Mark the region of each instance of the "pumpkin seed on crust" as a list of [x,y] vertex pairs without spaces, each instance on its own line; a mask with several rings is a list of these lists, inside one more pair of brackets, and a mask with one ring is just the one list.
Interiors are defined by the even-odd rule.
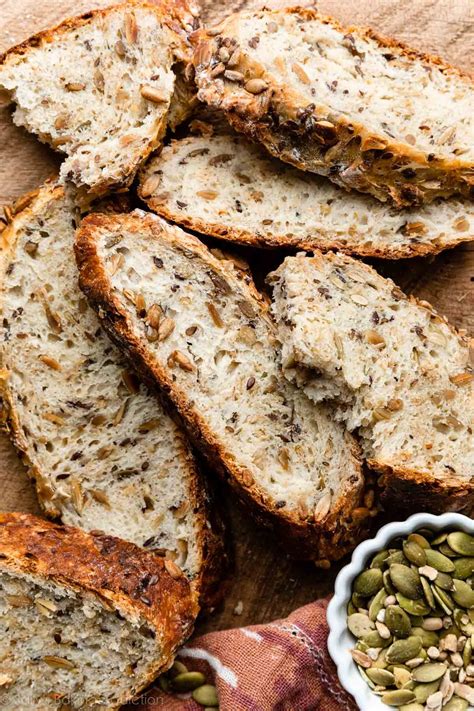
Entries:
[[456,558],[454,561],[455,570],[454,571],[454,577],[458,579],[464,580],[474,574],[474,557],[464,557],[460,558]]

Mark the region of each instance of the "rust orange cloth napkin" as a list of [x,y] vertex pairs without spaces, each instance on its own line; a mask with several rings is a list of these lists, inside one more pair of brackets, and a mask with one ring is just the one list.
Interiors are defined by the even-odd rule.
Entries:
[[[320,600],[296,610],[288,618],[261,625],[210,633],[194,640],[180,650],[178,658],[191,670],[204,672],[208,681],[217,687],[221,711],[358,711],[355,703],[339,684],[335,667],[327,651],[328,628],[326,621],[327,600]],[[127,711],[203,711],[203,707],[190,698],[173,696],[153,687],[137,701],[127,706]]]

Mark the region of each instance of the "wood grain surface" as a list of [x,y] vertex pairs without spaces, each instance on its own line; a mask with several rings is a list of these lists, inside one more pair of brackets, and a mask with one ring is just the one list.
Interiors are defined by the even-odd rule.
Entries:
[[[292,562],[268,533],[257,528],[232,501],[226,501],[233,530],[236,557],[235,571],[224,607],[197,627],[199,631],[260,622],[286,615],[298,606],[330,592],[337,569],[330,572],[316,571],[311,565]],[[474,2],[470,0],[360,0],[356,1],[322,0],[317,4],[321,12],[333,15],[345,23],[370,25],[382,33],[394,36],[420,49],[434,53],[470,72],[474,71]],[[404,289],[430,301],[456,325],[474,334],[474,245],[458,248],[432,259],[375,264],[386,275],[392,276]],[[0,205],[6,204],[26,191],[36,186],[58,166],[58,157],[22,130],[12,125],[9,107],[0,105]],[[0,52],[37,31],[60,21],[65,17],[111,3],[101,0],[0,0]],[[33,489],[20,462],[5,437],[0,435],[0,510],[38,511]],[[211,23],[235,10],[259,6],[257,2],[241,0],[202,0],[204,18]],[[233,611],[240,600],[243,604],[242,615],[236,615]],[[387,513],[396,519],[397,511]],[[259,267],[265,269],[264,261]]]

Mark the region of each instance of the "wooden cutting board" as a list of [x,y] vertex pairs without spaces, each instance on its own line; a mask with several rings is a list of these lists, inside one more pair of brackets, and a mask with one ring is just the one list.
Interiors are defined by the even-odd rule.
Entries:
[[[293,609],[331,591],[336,570],[329,572],[316,571],[311,565],[292,562],[267,533],[255,527],[233,502],[228,501],[229,515],[233,528],[236,557],[235,573],[223,609],[200,623],[198,631],[262,622],[288,614]],[[474,71],[474,3],[469,0],[322,0],[318,5],[321,12],[334,15],[344,23],[366,24],[426,51],[435,53],[469,71]],[[433,259],[378,263],[379,270],[395,279],[403,289],[431,302],[457,326],[474,334],[474,244],[453,250]],[[26,191],[35,187],[56,169],[59,160],[51,151],[11,123],[9,108],[0,105],[0,206],[8,203]],[[111,3],[101,0],[0,0],[0,52],[40,29],[50,26],[68,16]],[[0,510],[38,511],[33,489],[19,460],[4,436],[0,434]],[[203,0],[204,17],[211,22],[243,7],[256,7],[260,3],[241,0]],[[233,611],[239,602],[243,612],[238,615]],[[387,512],[396,519],[397,511]]]

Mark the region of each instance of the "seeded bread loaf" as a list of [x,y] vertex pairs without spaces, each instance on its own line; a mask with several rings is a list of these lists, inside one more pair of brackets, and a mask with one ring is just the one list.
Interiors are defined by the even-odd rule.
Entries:
[[283,367],[288,378],[298,383],[315,402],[330,398],[338,403],[336,416],[361,437],[364,454],[371,467],[382,473],[386,499],[392,511],[403,509],[442,511],[455,509],[470,512],[474,502],[474,379],[469,342],[427,304],[405,296],[391,280],[383,278],[371,267],[342,254],[317,252],[313,258],[302,255],[288,259],[268,278],[274,289],[273,312],[278,322]]
[[[261,521],[273,524],[298,556],[324,561],[340,557],[359,540],[371,512],[361,505],[364,485],[356,444],[341,425],[334,423],[326,407],[313,405],[302,392],[284,380],[276,361],[273,326],[268,315],[266,305],[254,288],[250,277],[238,271],[230,261],[217,259],[200,241],[153,215],[137,212],[120,216],[91,215],[84,219],[77,233],[76,250],[82,288],[102,320],[103,325],[146,378],[162,387],[176,407],[195,441]],[[119,254],[125,258],[116,269]],[[137,303],[146,305],[137,313]]]
[[170,667],[176,650],[190,634],[198,609],[185,577],[173,562],[156,557],[129,543],[99,533],[87,534],[75,528],[59,526],[27,514],[0,513],[0,705],[2,711],[33,709],[44,711],[67,709],[112,711],[133,698],[161,672]]
[[3,321],[3,340],[0,351],[1,367],[0,387],[7,427],[36,484],[40,501],[47,514],[84,529],[105,531],[177,561],[205,598],[214,594],[220,570],[226,567],[219,525],[214,533],[210,523],[211,512],[206,485],[199,472],[182,429],[167,414],[157,398],[140,384],[119,352],[103,332],[100,323],[78,287],[78,275],[73,250],[76,215],[72,197],[66,195],[63,188],[52,182],[23,200],[24,208],[1,235],[0,274],[0,305]]
[[327,176],[341,186],[369,193],[383,201],[392,200],[399,206],[422,203],[459,193],[470,197],[474,186],[474,90],[472,78],[434,58],[360,28],[342,28],[336,21],[321,16],[312,9],[295,9],[239,13],[228,18],[215,28],[196,32],[194,61],[199,98],[212,107],[223,110],[234,127],[262,142],[272,154],[302,169]]
[[[158,146],[166,128],[175,82],[173,66],[178,60],[183,61],[188,57],[185,30],[167,6],[155,6],[137,2],[128,3],[103,10],[98,10],[64,22],[56,28],[42,32],[7,52],[0,60],[0,87],[8,91],[16,104],[13,120],[37,135],[43,140],[67,155],[61,167],[61,177],[72,182],[81,189],[82,198],[104,194],[111,188],[127,186],[131,182],[140,163]],[[172,104],[172,123],[186,114],[181,93]],[[193,27],[184,16],[183,23],[189,30]]]
[[474,239],[474,203],[464,199],[438,200],[424,207],[401,210],[395,210],[371,197],[354,192],[348,193],[327,180],[298,170],[270,157],[243,137],[230,135],[196,136],[173,141],[147,163],[140,173],[139,195],[154,212],[181,225],[205,234],[259,247],[279,247],[327,250],[337,248],[349,253],[386,258],[397,258],[436,253],[461,242]]

